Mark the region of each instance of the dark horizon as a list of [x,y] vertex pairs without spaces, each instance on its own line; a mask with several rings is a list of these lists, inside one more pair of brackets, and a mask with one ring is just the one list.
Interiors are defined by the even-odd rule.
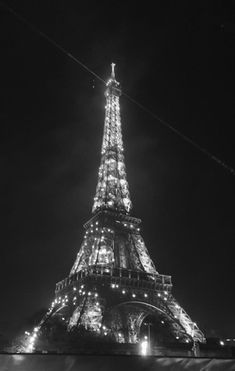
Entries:
[[[83,237],[83,225],[90,217],[97,179],[104,120],[104,85],[6,10],[1,7],[2,69],[1,87],[2,157],[2,195],[1,199],[3,220],[1,239],[2,251],[1,274],[4,290],[4,298],[1,308],[0,334],[11,336],[18,332],[36,312],[48,307],[53,299],[55,284],[67,276],[74,262]],[[126,93],[233,168],[235,168],[233,127],[234,119],[234,46],[235,32],[234,7],[202,2],[196,4],[180,3],[156,4],[156,10],[133,7],[101,4],[90,7],[75,3],[69,6],[64,2],[32,4],[28,2],[5,1],[13,8],[106,80],[110,73],[110,63],[115,61],[117,79]],[[120,103],[126,167],[133,208],[131,215],[142,219],[142,232],[146,245],[159,273],[172,276],[174,297],[207,336],[235,337],[234,311],[235,305],[233,289],[234,275],[233,247],[235,238],[234,225],[234,175],[186,142],[122,95]],[[110,14],[112,6],[116,10]]]

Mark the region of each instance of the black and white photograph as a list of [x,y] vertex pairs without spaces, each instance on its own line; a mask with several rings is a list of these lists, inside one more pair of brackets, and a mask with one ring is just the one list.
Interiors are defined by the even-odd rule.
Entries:
[[0,29],[1,51],[0,65],[1,169],[1,248],[0,271],[2,289],[0,311],[0,371],[21,371],[130,370],[235,370],[235,259],[235,138],[235,3],[231,1],[167,1],[144,2],[130,1],[0,0]]

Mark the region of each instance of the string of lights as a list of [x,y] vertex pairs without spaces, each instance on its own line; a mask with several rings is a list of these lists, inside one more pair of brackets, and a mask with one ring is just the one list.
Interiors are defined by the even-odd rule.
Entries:
[[[130,101],[136,105],[141,109],[147,113],[163,125],[172,131],[182,139],[192,145],[196,149],[202,153],[222,167],[234,176],[235,174],[235,169],[221,160],[219,158],[187,136],[156,114],[124,92],[121,93]],[[100,81],[105,84],[106,84],[105,80],[103,79],[96,73],[71,53],[42,31],[37,27],[30,22],[18,12],[17,12],[6,4],[0,0],[0,5],[25,24],[35,32],[45,39],[51,44],[76,63],[80,65],[80,66],[91,74]]]
[[[53,312],[57,312],[68,306],[70,301],[72,305],[77,307],[70,319],[65,319],[62,313],[60,317],[60,321],[67,323],[70,332],[76,325],[77,327],[79,320],[86,328],[90,327],[94,331],[105,336],[111,333],[111,329],[103,323],[102,316],[103,309],[102,301],[97,291],[93,291],[91,290],[83,284],[77,286],[74,284],[72,292],[68,295],[58,294],[52,303],[43,319],[41,321],[38,326],[35,327],[32,332],[25,331],[26,338],[22,350],[27,353],[32,353],[35,349],[35,343],[42,330],[43,325]],[[188,317],[182,307],[180,307],[168,292],[164,291],[163,293],[158,292],[158,298],[164,307],[169,306],[171,312],[170,315],[180,322],[184,324],[188,338],[185,339],[185,343],[190,341],[188,340],[197,335],[200,339],[201,334],[196,323],[188,323]],[[150,304],[154,299],[151,294],[137,289],[133,290],[130,288],[125,287],[125,289],[117,284],[111,283],[110,288],[128,299],[125,300],[130,300],[130,297],[136,300],[148,300]],[[120,331],[118,332],[119,342],[124,342],[124,334]],[[89,309],[87,314],[83,313],[82,307],[86,307]],[[79,306],[77,302],[79,297],[83,298]],[[176,335],[176,340],[180,340],[180,337]],[[161,324],[164,325],[165,323],[162,319]]]

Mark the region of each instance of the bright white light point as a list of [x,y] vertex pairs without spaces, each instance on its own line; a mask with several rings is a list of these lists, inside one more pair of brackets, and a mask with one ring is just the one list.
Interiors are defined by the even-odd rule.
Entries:
[[76,287],[73,287],[73,290],[76,291]]
[[167,295],[167,291],[164,291],[164,294]]
[[141,347],[141,355],[145,356],[146,355],[147,355],[148,346],[148,342],[145,340],[143,341],[142,341],[140,345]]
[[160,295],[162,294],[158,293],[158,297],[162,296]]
[[176,336],[176,339],[179,339],[179,336]]
[[164,298],[165,302],[167,299],[165,296]]
[[162,319],[161,322],[163,325],[165,323]]
[[146,336],[144,336],[144,339],[147,340],[149,338]]
[[122,292],[124,295],[126,291],[124,290],[122,290]]
[[149,296],[145,293],[144,296],[147,297]]
[[224,341],[220,340],[220,345],[223,346],[224,346]]
[[136,297],[136,294],[132,294],[132,297]]
[[120,338],[122,336],[120,332],[118,335]]

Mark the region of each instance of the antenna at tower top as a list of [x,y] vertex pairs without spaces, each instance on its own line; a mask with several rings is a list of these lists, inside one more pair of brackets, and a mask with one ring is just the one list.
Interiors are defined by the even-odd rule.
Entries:
[[112,70],[111,74],[111,78],[115,80],[115,73],[114,69],[116,64],[115,63],[111,63]]

